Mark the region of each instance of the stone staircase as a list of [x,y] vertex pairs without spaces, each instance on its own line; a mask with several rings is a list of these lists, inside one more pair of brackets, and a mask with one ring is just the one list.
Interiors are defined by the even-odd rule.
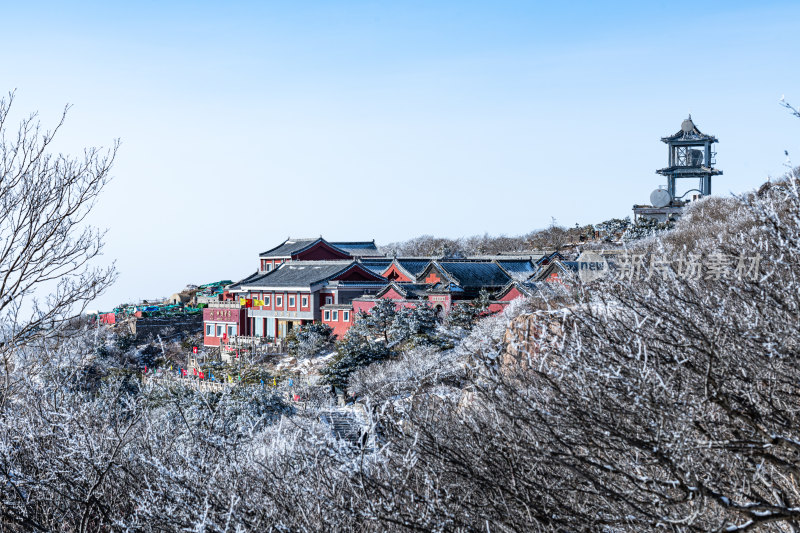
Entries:
[[356,446],[362,447],[368,444],[371,436],[368,427],[353,410],[345,409],[331,409],[320,414],[320,420],[330,427],[332,433],[338,438],[347,441]]

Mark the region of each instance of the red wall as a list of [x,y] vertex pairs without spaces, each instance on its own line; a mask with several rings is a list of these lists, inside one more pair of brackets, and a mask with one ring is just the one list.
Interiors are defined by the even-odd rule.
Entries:
[[350,259],[351,255],[337,251],[331,248],[322,241],[311,247],[311,248],[293,256],[292,257],[293,260],[303,260],[307,261],[312,260],[323,260]]
[[508,302],[523,296],[516,287],[512,287],[505,296],[499,299],[499,301]]
[[380,297],[383,299],[390,299],[401,300],[405,298],[395,290],[394,289],[390,289]]
[[[313,306],[313,293],[308,292],[282,291],[275,292],[273,291],[255,291],[248,293],[247,298],[254,300],[265,300],[266,297],[269,297],[269,305],[261,306],[252,306],[253,309],[270,310],[274,309],[296,311],[311,311]],[[275,295],[281,296],[283,300],[281,307],[276,308],[275,303]],[[295,299],[295,306],[289,306],[289,299],[292,295]],[[302,298],[305,296],[308,299],[304,307]]]
[[450,295],[435,295],[433,294],[428,296],[428,300],[429,304],[432,308],[436,308],[436,306],[440,305],[443,307],[445,314],[449,312],[452,306],[452,299]]
[[273,270],[282,264],[285,261],[282,259],[263,259],[263,257],[260,261],[260,271],[266,271],[268,265],[272,266],[271,270]]
[[[355,319],[355,312],[352,308],[350,309],[322,310],[322,322],[333,328],[333,333],[337,338],[341,339],[352,325]],[[344,321],[343,316],[345,311],[349,311],[349,321]],[[338,311],[338,316],[336,322],[332,320],[333,311]],[[326,321],[324,318],[327,310],[332,318]]]
[[246,309],[230,308],[205,308],[203,311],[203,325],[204,345],[209,346],[219,346],[221,337],[214,336],[206,336],[206,323],[218,323],[227,325],[230,324],[237,324],[237,335],[249,335],[250,333],[248,321],[246,317]]
[[494,314],[499,312],[503,310],[508,304],[507,302],[500,303],[498,302],[494,302],[490,304],[489,305],[487,309],[487,310],[489,314]]
[[354,316],[361,312],[369,313],[370,309],[375,306],[375,301],[373,300],[362,301],[354,300],[353,303]]
[[494,313],[502,311],[510,302],[516,299],[524,296],[516,287],[512,287],[505,296],[496,301],[491,303],[487,309],[489,313]]
[[[396,309],[407,308],[415,308],[420,303],[407,301],[399,294],[395,290],[390,290],[380,298],[382,299],[390,299],[396,301]],[[375,304],[375,300],[364,300],[366,301],[353,300],[354,313],[362,312],[369,313],[372,308]]]
[[382,276],[390,280],[398,282],[411,282],[413,281],[399,270],[396,265],[391,265],[387,270],[382,273]]

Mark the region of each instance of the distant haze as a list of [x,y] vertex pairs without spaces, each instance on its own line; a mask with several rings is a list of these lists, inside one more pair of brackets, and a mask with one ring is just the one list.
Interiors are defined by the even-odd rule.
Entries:
[[476,234],[522,234],[548,225],[553,217],[566,227],[630,215],[632,203],[647,203],[651,191],[664,181],[654,171],[666,165],[666,147],[658,139],[677,131],[689,112],[700,129],[719,138],[717,161],[724,174],[713,182],[716,195],[747,190],[782,172],[786,149],[800,161],[800,122],[776,104],[781,95],[800,105],[799,33],[800,6],[795,2],[672,2],[653,8],[646,2],[620,2],[609,8],[598,2],[390,2],[138,2],[134,3],[80,2],[77,7],[58,2],[17,3],[3,7],[1,91],[17,89],[17,112],[40,111],[45,124],[51,124],[64,104],[74,104],[58,148],[70,152],[123,140],[113,176],[92,221],[108,230],[105,260],[117,259],[120,281],[91,308],[109,309],[122,301],[169,295],[187,284],[239,278],[257,268],[257,254],[292,236],[323,236],[331,240],[375,239],[380,245],[424,234],[452,237]]

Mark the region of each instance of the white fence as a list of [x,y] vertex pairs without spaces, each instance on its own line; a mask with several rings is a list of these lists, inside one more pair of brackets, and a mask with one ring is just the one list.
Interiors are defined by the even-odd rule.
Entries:
[[142,381],[144,385],[158,385],[170,388],[180,385],[202,391],[208,391],[221,392],[227,387],[233,386],[235,383],[226,383],[222,381],[214,381],[203,379],[203,380],[193,377],[175,377],[143,374]]
[[[238,380],[230,381],[226,380],[214,381],[207,379],[200,379],[195,376],[180,377],[167,374],[150,373],[152,374],[143,374],[142,381],[144,385],[154,385],[163,386],[169,388],[177,386],[182,386],[191,388],[202,391],[207,391],[222,392],[225,388],[237,386],[239,384]],[[307,376],[300,376],[291,375],[276,377],[275,381],[271,380],[265,381],[262,386],[273,387],[279,382],[301,385],[313,385],[317,384],[318,379]],[[287,398],[295,402],[294,395],[291,391],[287,391]]]

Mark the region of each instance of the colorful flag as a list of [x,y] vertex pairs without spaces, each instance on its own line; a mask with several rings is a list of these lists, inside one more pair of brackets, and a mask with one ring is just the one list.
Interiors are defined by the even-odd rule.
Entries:
[[205,376],[203,372],[201,371],[199,375],[200,380],[205,379]]
[[240,306],[246,306],[246,304],[247,300],[244,298],[240,298],[239,300]]
[[146,374],[148,370],[147,365],[145,365],[144,368],[144,373]]

